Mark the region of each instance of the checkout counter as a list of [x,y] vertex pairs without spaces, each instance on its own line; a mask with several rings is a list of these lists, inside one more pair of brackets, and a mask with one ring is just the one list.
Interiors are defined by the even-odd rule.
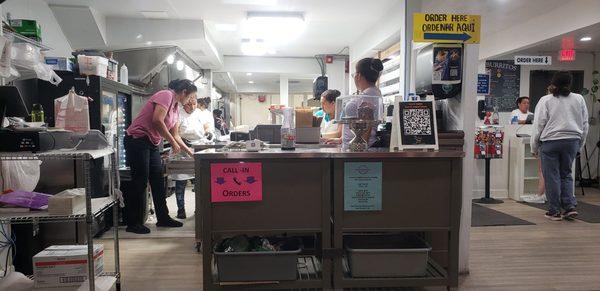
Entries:
[[[294,152],[271,148],[259,152],[204,150],[195,154],[196,192],[198,199],[197,212],[201,217],[204,290],[224,290],[236,286],[245,290],[258,289],[352,288],[427,286],[445,286],[454,290],[458,285],[458,254],[462,191],[462,160],[465,153],[455,150],[390,152],[386,149],[372,149],[366,152],[349,152],[334,148],[298,147]],[[230,270],[221,265],[214,248],[222,238],[240,235],[281,235],[313,238],[298,255],[296,280],[270,280],[235,282],[221,280]],[[349,263],[345,238],[352,234],[393,234],[406,233],[418,234],[432,247],[424,263],[424,274],[419,276],[397,277],[353,277]],[[240,164],[253,165],[262,169],[251,181],[261,184],[261,198],[246,202],[216,202],[211,189],[224,181],[215,176],[214,169]],[[366,165],[381,169],[363,183],[378,183],[380,191],[365,199],[379,201],[379,207],[355,208],[344,200],[355,199],[360,205],[361,197],[349,198],[352,175],[347,171],[352,168],[369,172]]]

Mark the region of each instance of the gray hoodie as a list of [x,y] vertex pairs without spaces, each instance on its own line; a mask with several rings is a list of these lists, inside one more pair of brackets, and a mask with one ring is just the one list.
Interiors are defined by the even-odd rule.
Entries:
[[570,92],[569,96],[564,96],[556,97],[550,94],[541,98],[535,109],[535,114],[531,139],[531,152],[537,154],[541,142],[547,141],[569,139],[580,139],[582,148],[585,143],[589,128],[588,119],[588,113],[585,100],[582,95]]

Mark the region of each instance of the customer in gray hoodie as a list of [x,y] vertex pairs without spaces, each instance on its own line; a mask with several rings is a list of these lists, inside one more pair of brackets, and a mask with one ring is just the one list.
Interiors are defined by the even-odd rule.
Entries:
[[[572,74],[566,71],[560,71],[554,75],[549,95],[542,97],[536,106],[531,139],[531,152],[541,158],[543,175],[545,180],[546,194],[550,206],[545,216],[552,220],[572,219],[578,215],[576,208],[577,203],[573,191],[572,165],[577,153],[584,146],[588,130],[588,113],[585,101],[581,94],[571,93]],[[561,215],[561,207],[564,211]]]

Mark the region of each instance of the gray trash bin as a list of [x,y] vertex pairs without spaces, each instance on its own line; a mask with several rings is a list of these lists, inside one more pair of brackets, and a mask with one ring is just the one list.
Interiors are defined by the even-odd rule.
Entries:
[[214,253],[217,265],[219,281],[224,282],[241,282],[264,281],[288,281],[297,280],[297,271],[298,257],[302,249],[300,240],[288,238],[284,239],[272,238],[267,238],[272,242],[283,242],[282,251],[272,252],[223,252],[219,250],[220,242],[215,248]]
[[364,235],[351,235],[344,238],[348,261],[352,277],[360,278],[385,277],[422,277],[426,275],[427,264],[431,248],[426,242],[416,235]]

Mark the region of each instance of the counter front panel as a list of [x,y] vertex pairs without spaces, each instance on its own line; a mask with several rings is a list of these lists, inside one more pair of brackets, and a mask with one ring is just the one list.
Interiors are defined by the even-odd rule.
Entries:
[[[262,201],[248,202],[211,203],[212,219],[211,227],[213,231],[239,231],[258,230],[316,230],[322,228],[322,203],[328,190],[324,185],[324,179],[329,176],[330,169],[326,160],[320,159],[308,159],[282,160],[270,159],[266,160],[243,160],[247,162],[262,163]],[[241,160],[227,160],[222,162],[231,163],[240,162]],[[213,160],[209,164],[215,164],[220,162]],[[211,199],[206,194],[203,199]]]

